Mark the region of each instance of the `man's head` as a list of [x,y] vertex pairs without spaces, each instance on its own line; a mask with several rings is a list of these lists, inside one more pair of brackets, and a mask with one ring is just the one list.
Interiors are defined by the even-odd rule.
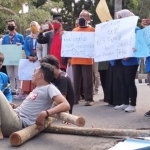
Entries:
[[60,67],[59,62],[57,58],[55,56],[51,55],[49,55],[45,56],[42,60],[41,59],[42,63],[47,63],[53,66],[54,70],[54,74],[56,74],[57,71],[55,71],[60,69]]
[[4,56],[0,51],[0,68],[1,70],[4,59]]
[[15,20],[12,19],[7,21],[7,26],[9,31],[14,31],[16,27]]
[[88,11],[84,10],[82,10],[79,16],[79,27],[87,27],[88,25],[89,20],[90,22],[90,13]]
[[49,84],[53,78],[54,74],[54,70],[53,66],[47,63],[41,63],[40,67],[36,68],[32,76],[32,83],[35,85],[39,85],[45,83],[45,82]]

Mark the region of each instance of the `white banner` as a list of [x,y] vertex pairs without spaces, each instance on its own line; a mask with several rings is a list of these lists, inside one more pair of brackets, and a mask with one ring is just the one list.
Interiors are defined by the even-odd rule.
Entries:
[[96,33],[92,32],[78,32],[66,31],[62,36],[62,41],[61,52],[61,56],[64,57],[71,57],[88,58],[93,58],[94,56],[94,34]]
[[40,65],[39,61],[34,62],[36,63],[31,62],[27,59],[21,59],[19,63],[18,73],[19,77],[19,80],[32,80],[32,76],[35,69],[40,66]]
[[126,57],[131,57],[133,56],[133,52],[132,48],[136,47],[135,46],[135,29],[137,25],[138,17],[136,16],[132,16],[130,17],[125,18],[121,19],[118,19],[110,21],[96,25],[95,34],[95,46],[94,61],[97,62],[109,60],[120,59]]

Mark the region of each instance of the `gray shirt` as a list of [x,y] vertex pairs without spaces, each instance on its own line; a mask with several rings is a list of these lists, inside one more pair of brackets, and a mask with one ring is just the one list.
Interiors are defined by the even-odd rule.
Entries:
[[36,87],[27,97],[20,106],[15,109],[15,110],[18,114],[23,123],[23,124],[25,127],[30,125],[35,124],[35,121],[37,117],[41,112],[45,110],[50,109],[53,103],[53,100],[52,100],[54,96],[60,95],[60,93],[58,89],[52,84],[48,84],[50,85],[44,86]]

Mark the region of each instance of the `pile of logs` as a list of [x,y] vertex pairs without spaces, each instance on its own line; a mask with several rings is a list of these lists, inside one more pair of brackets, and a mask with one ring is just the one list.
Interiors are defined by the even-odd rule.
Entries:
[[[35,124],[21,130],[17,132],[12,133],[10,136],[10,143],[14,146],[19,146],[39,133],[44,130],[46,132],[51,133],[68,134],[92,136],[111,137],[131,137],[135,138],[140,137],[146,137],[150,136],[150,130],[141,130],[123,129],[110,129],[92,128],[78,128],[81,127],[82,127],[85,125],[85,121],[82,117],[73,115],[66,113],[59,113],[61,114],[57,114],[50,117],[45,121],[45,125],[39,130],[40,129],[36,129],[36,125]],[[54,126],[50,125],[57,119],[60,119],[64,121],[68,122],[80,127],[73,127],[59,126]]]

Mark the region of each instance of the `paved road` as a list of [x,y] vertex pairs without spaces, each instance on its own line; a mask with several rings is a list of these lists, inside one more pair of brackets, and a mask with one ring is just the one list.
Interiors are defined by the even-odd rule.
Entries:
[[[79,105],[75,105],[74,107],[73,114],[78,115],[80,115],[85,118],[86,122],[86,123],[85,127],[89,127],[110,128],[120,129],[121,128],[133,129],[142,128],[150,128],[149,123],[150,125],[150,117],[144,117],[144,113],[150,109],[150,87],[145,84],[139,84],[137,85],[138,89],[137,110],[136,112],[132,113],[126,113],[123,111],[118,111],[113,109],[113,107],[109,106],[105,103],[98,100],[103,98],[102,90],[100,86],[100,91],[98,95],[94,96],[95,103],[94,106],[90,107],[85,107],[84,104],[85,102],[82,100]],[[5,140],[0,141],[0,150],[17,150],[15,149],[24,150],[78,150],[106,150],[111,147],[117,142],[119,141],[119,139],[105,138],[95,137],[83,136],[65,135],[46,133],[41,133],[41,134],[17,148],[10,145],[9,140],[8,138],[3,139]],[[55,123],[56,124],[62,125],[60,121]],[[14,100],[14,102],[20,102]]]

